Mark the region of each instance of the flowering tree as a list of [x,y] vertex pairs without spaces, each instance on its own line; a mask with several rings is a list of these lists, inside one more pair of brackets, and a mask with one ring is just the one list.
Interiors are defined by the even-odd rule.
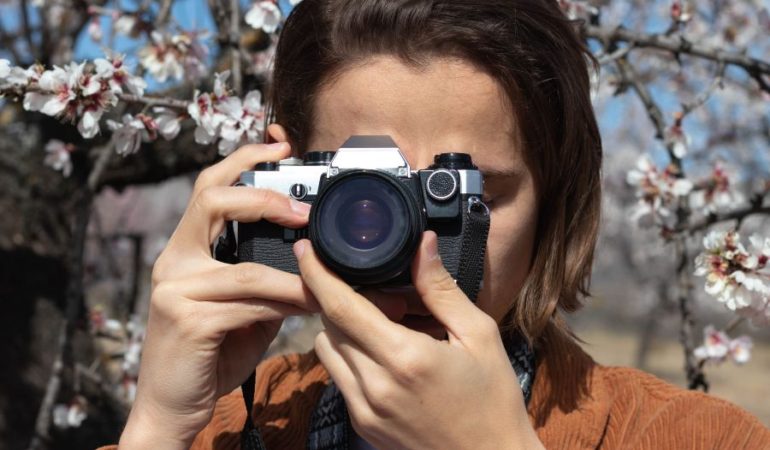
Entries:
[[[14,269],[16,274],[48,270],[51,281],[65,267],[66,277],[58,277],[64,316],[52,358],[55,362],[37,413],[31,448],[51,446],[64,435],[71,440],[91,410],[111,410],[120,420],[133,399],[143,331],[138,305],[142,235],[110,236],[101,235],[93,198],[103,190],[155,182],[200,169],[243,144],[263,141],[265,113],[261,99],[283,17],[298,1],[209,1],[192,7],[211,23],[201,27],[189,23],[190,3],[167,0],[118,1],[44,0],[0,0],[0,135],[0,185],[9,196],[2,200],[5,210],[25,213],[0,221],[0,248],[8,261],[22,253],[26,259]],[[751,339],[728,336],[745,318],[764,326],[770,322],[770,231],[765,218],[770,214],[770,171],[767,144],[770,139],[770,41],[770,15],[761,1],[715,0],[703,3],[675,0],[608,2],[559,0],[561,7],[573,18],[601,67],[595,75],[595,102],[605,138],[605,217],[598,266],[619,260],[638,273],[640,290],[655,285],[660,304],[674,304],[681,314],[681,335],[689,387],[707,389],[704,364],[729,360],[742,364],[750,358]],[[84,302],[84,289],[109,271],[119,272],[116,251],[128,241],[127,260],[134,260],[131,287],[115,293],[120,308]],[[693,303],[721,304],[727,312],[724,327],[706,326],[700,347],[694,336]],[[8,296],[32,301],[27,291],[38,288],[39,279],[30,278]],[[97,57],[78,57],[99,48]]]

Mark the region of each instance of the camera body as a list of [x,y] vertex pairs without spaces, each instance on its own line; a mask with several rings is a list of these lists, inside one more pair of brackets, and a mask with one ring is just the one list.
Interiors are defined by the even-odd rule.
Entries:
[[463,240],[468,236],[467,212],[474,206],[482,205],[483,181],[480,171],[474,165],[469,155],[461,153],[444,153],[435,156],[433,165],[423,170],[413,171],[390,136],[352,136],[337,152],[323,151],[307,152],[303,159],[292,158],[275,163],[260,163],[253,170],[242,173],[239,185],[254,188],[271,189],[312,205],[308,227],[300,229],[291,229],[265,221],[237,224],[237,260],[261,263],[287,272],[298,273],[297,263],[292,251],[292,244],[301,238],[309,238],[319,259],[346,282],[353,285],[407,286],[411,284],[411,264],[424,230],[433,230],[437,233],[439,253],[446,268],[455,279],[462,261]]

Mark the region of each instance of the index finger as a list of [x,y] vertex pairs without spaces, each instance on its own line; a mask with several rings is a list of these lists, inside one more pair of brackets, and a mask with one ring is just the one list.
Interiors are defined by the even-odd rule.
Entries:
[[373,304],[357,293],[347,284],[326,268],[318,259],[308,240],[301,240],[294,244],[294,250],[303,281],[314,295],[327,319],[369,353],[372,358],[382,363],[390,352],[396,349],[403,348],[408,340],[425,337],[423,335],[391,321]]
[[219,162],[201,171],[195,183],[194,189],[195,193],[199,192],[208,187],[217,186],[230,186],[240,177],[241,172],[253,169],[255,165],[261,162],[276,161],[287,157],[290,152],[290,145],[285,142],[270,144],[250,144],[242,146]]

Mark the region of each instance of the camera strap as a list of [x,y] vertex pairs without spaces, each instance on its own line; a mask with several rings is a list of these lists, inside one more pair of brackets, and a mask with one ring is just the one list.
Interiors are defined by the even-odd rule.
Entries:
[[474,302],[482,285],[484,261],[486,246],[490,224],[490,213],[488,207],[477,197],[470,197],[463,222],[461,250],[456,283],[469,299]]
[[[247,413],[243,429],[241,433],[241,448],[245,450],[265,450],[265,445],[258,430],[255,426],[252,419],[252,412],[256,379],[256,372],[252,371],[247,380],[243,383],[241,387]],[[231,264],[237,263],[237,244],[234,229],[233,222],[227,221],[224,234],[220,236],[213,250],[214,258],[219,261]]]
[[[458,269],[456,282],[458,286],[468,298],[475,302],[482,285],[484,261],[486,246],[490,224],[490,213],[488,208],[478,197],[471,197],[468,202],[463,223],[461,250],[461,257]],[[241,435],[241,448],[245,450],[267,450],[258,428],[254,424],[252,416],[256,379],[256,371],[252,371],[248,378],[242,385],[242,392],[247,415]],[[232,264],[237,262],[237,246],[232,222],[227,222],[224,235],[219,238],[214,250],[214,255],[217,260]]]

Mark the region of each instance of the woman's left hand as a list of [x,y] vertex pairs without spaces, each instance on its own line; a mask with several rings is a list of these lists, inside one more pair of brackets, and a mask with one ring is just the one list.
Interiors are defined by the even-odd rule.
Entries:
[[326,329],[316,337],[315,351],[345,398],[353,426],[359,435],[378,448],[407,448],[436,449],[471,448],[510,449],[542,447],[529,421],[516,375],[508,359],[495,321],[472,303],[456,285],[439,258],[435,232],[425,233],[412,270],[413,283],[426,308],[447,329],[448,341],[441,341],[391,321],[374,305],[333,274],[320,263],[308,241],[299,241],[294,247],[303,280],[319,302]]

